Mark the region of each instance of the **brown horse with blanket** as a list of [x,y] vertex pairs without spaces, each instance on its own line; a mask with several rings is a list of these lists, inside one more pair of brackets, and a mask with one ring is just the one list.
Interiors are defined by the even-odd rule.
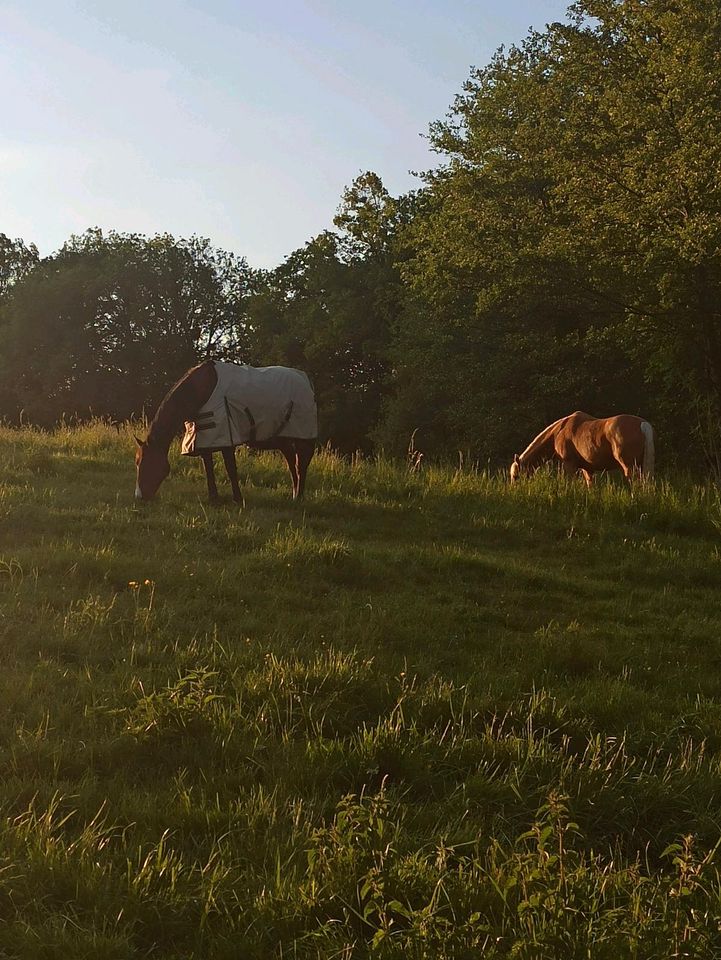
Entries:
[[136,464],[137,474],[135,495],[137,499],[150,500],[170,471],[168,452],[173,438],[185,427],[181,450],[184,455],[201,457],[205,468],[210,502],[218,499],[213,463],[213,452],[222,452],[235,502],[241,501],[234,448],[243,444],[255,449],[278,450],[285,455],[293,486],[293,499],[302,498],[308,466],[314,454],[317,432],[317,412],[313,388],[307,375],[301,371],[281,366],[259,367],[208,360],[191,369],[173,386],[160,404],[144,442],[137,438]]
[[646,421],[634,415],[618,415],[613,417],[598,419],[577,410],[569,416],[559,419],[539,433],[523,452],[515,456],[510,468],[510,478],[513,483],[523,474],[532,472],[545,462],[552,459],[560,460],[565,472],[570,475],[581,474],[590,487],[594,472],[620,468],[629,481],[635,476],[652,477],[654,467],[654,436],[652,426]]

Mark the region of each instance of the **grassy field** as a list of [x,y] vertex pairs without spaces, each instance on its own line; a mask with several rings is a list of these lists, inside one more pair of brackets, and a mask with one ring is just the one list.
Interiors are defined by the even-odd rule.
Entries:
[[721,501],[716,487],[663,481],[632,496],[620,483],[602,482],[593,490],[546,475],[511,489],[498,478],[450,468],[411,473],[382,461],[348,464],[325,453],[312,463],[305,503],[293,506],[280,459],[238,455],[247,503],[209,508],[198,462],[177,461],[157,503],[135,507],[131,436],[99,424],[51,433],[1,430],[0,499],[0,957],[5,958],[431,958],[715,958],[721,955],[721,879],[715,858],[721,832]]

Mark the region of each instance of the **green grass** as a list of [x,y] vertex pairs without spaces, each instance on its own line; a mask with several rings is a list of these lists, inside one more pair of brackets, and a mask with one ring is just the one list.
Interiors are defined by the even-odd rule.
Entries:
[[246,504],[208,507],[199,463],[178,459],[157,503],[135,507],[131,435],[97,424],[54,432],[0,430],[0,958],[480,958],[714,958],[721,955],[721,878],[715,860],[721,828],[721,498],[715,486],[662,480],[631,495],[621,483],[603,480],[592,490],[547,474],[511,489],[499,477],[435,467],[414,474],[383,460],[348,464],[324,452],[312,463],[306,501],[294,506],[280,458],[239,454]]

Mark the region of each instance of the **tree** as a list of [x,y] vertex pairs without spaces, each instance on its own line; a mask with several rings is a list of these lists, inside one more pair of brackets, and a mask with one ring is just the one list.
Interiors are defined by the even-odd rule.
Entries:
[[711,403],[717,422],[721,412],[721,184],[713,172],[721,167],[721,7],[710,1],[670,0],[643,3],[590,0],[574,7],[571,24],[554,32],[545,60],[558,66],[553,107],[564,123],[542,124],[543,156],[555,158],[555,202],[567,212],[552,243],[564,242],[574,255],[574,272],[592,296],[621,306],[622,318],[616,329],[619,340],[642,367],[668,432],[678,423],[676,442],[682,445],[697,406]]
[[254,363],[285,363],[306,370],[314,380],[320,413],[322,437],[342,451],[369,450],[388,381],[388,348],[402,296],[401,278],[394,262],[396,232],[410,204],[390,197],[377,174],[367,172],[359,176],[344,194],[335,222],[341,232],[326,231],[289,256],[278,268],[265,274],[258,292],[249,305],[250,327]]
[[334,223],[345,239],[344,249],[348,258],[385,262],[391,260],[395,236],[401,217],[401,205],[387,191],[380,177],[372,171],[366,171],[358,176],[344,191]]
[[[395,342],[399,390],[386,411],[385,429],[397,432],[398,412],[408,406],[407,389],[433,397],[438,416],[427,418],[432,445],[465,444],[482,455],[512,452],[531,428],[582,405],[606,414],[623,409],[659,418],[679,446],[685,442],[695,406],[710,400],[721,415],[719,331],[719,251],[721,247],[721,186],[713,171],[721,169],[721,75],[719,63],[721,9],[709,0],[589,0],[573,6],[567,22],[530,35],[520,47],[499,52],[488,67],[473,72],[447,119],[431,127],[432,144],[447,159],[441,170],[428,176],[422,212],[405,231],[412,253],[402,272],[415,296]],[[434,333],[424,350],[413,350],[429,320]]]
[[385,321],[374,290],[369,288],[362,264],[348,263],[340,259],[338,236],[325,232],[294,253],[280,266],[266,275],[258,293],[248,304],[253,362],[260,364],[281,363],[304,369],[313,380],[320,412],[321,436],[340,449],[350,452],[368,446],[368,433],[377,418],[384,372],[382,346]]
[[32,243],[29,247],[21,239],[11,240],[6,234],[0,233],[0,303],[7,296],[13,285],[24,277],[37,264],[39,257],[37,249]]
[[93,230],[72,239],[54,256],[42,261],[24,280],[16,285],[5,309],[5,350],[2,359],[2,376],[15,385],[15,408],[22,407],[29,418],[49,422],[64,414],[128,416],[154,407],[181,372],[207,355],[246,359],[248,350],[243,311],[244,300],[252,283],[252,275],[244,260],[212,248],[205,239],[177,240],[166,234],[152,238]]

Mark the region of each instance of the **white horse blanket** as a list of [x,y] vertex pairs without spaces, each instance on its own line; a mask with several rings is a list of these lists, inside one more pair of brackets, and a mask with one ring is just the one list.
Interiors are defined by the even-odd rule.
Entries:
[[302,371],[280,366],[258,367],[216,361],[217,384],[207,403],[198,412],[192,421],[186,421],[181,451],[185,455],[199,455],[202,451],[213,450],[282,437],[313,439],[317,437],[317,411],[313,388],[307,375]]

